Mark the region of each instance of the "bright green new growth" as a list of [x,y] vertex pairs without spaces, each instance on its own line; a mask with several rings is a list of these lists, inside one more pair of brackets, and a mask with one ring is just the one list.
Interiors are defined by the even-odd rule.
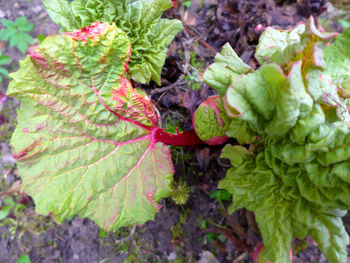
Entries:
[[[198,135],[203,141],[207,141],[215,137],[221,137],[224,135],[236,138],[240,144],[248,143],[254,140],[255,134],[248,128],[248,124],[236,118],[232,119],[228,116],[224,109],[224,105],[220,102],[220,98],[212,97],[212,98],[201,104],[196,111],[194,118],[194,126]],[[221,53],[216,54],[215,61],[205,72],[203,79],[204,81],[216,90],[221,98],[225,95],[227,89],[233,81],[242,74],[247,73],[253,70],[241,60],[228,43],[223,46]],[[215,114],[212,106],[208,101],[215,100],[217,104],[216,107],[220,112]],[[221,123],[225,125],[217,125]]]
[[[0,51],[0,66],[3,65],[8,64],[10,60],[10,57],[6,55],[3,54],[1,50]],[[2,75],[6,77],[8,77],[8,72],[5,68],[1,67],[0,68],[0,82],[2,82],[2,78],[1,74]]]
[[34,43],[33,42],[33,38],[28,34],[25,32],[29,32],[34,29],[34,25],[32,23],[28,22],[26,17],[18,17],[14,22],[6,19],[1,19],[2,24],[6,27],[6,28],[0,31],[0,40],[7,41],[9,41],[10,48],[15,46],[24,54],[28,48],[28,44]]
[[10,75],[13,80],[9,86],[8,95],[17,97],[22,103],[18,111],[18,124],[11,140],[22,181],[22,191],[30,195],[34,200],[37,212],[44,215],[51,214],[54,219],[59,222],[72,215],[90,218],[107,231],[137,223],[142,223],[153,218],[159,208],[158,201],[170,194],[173,170],[168,146],[155,141],[153,132],[156,128],[157,117],[147,96],[142,92],[133,88],[125,76],[131,48],[130,42],[126,34],[114,24],[101,23],[97,22],[81,30],[48,37],[38,46],[30,49],[30,55],[20,62],[20,70]]
[[139,0],[135,1],[125,0],[75,0],[70,3],[66,0],[43,0],[43,3],[53,21],[62,27],[62,31],[70,31],[80,29],[81,27],[88,26],[93,22],[99,21],[103,22],[114,23],[127,34],[131,42],[132,48],[132,53],[128,69],[128,72],[135,81],[143,83],[149,83],[152,79],[160,86],[160,79],[161,71],[165,61],[168,46],[178,32],[182,30],[182,23],[177,20],[172,20],[160,18],[162,13],[173,6],[171,0]]
[[[224,82],[223,71],[207,71],[204,76],[221,83],[222,87],[214,86],[220,95],[226,86],[226,91],[221,102],[232,122],[226,133],[234,131],[235,127],[244,127],[245,131],[257,135],[250,141],[255,150],[251,152],[240,146],[226,145],[221,157],[230,159],[232,166],[228,171],[226,177],[219,184],[219,188],[225,189],[231,193],[233,202],[230,212],[244,207],[254,212],[262,235],[265,248],[262,255],[275,263],[279,262],[284,263],[290,262],[289,252],[293,238],[303,239],[309,235],[315,240],[328,260],[335,263],[346,262],[347,258],[346,245],[350,242],[341,219],[350,208],[350,140],[348,102],[344,96],[348,94],[350,75],[349,71],[350,55],[350,31],[348,30],[338,37],[334,43],[326,47],[334,34],[323,34],[316,29],[312,18],[306,25],[299,25],[291,31],[285,32],[269,28],[262,34],[255,56],[262,66],[254,72],[232,78],[233,72],[238,71],[228,65],[242,63],[233,56],[226,68],[231,71]],[[230,135],[237,139],[238,130]],[[216,63],[209,68],[215,68]]]

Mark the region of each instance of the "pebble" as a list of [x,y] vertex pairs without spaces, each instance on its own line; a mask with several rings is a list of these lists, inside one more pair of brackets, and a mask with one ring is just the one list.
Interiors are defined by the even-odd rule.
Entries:
[[37,6],[33,8],[32,7],[32,11],[36,14],[37,14],[41,12],[43,8],[41,6]]
[[199,261],[196,262],[198,263],[220,263],[216,257],[209,251],[204,251],[201,253],[201,257]]
[[177,259],[177,255],[176,252],[171,252],[168,257],[167,256],[168,261],[175,261]]
[[6,15],[4,11],[0,10],[0,18],[4,18]]

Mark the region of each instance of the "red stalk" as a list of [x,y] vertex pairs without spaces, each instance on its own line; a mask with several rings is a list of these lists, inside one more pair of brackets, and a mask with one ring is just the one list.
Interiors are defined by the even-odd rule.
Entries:
[[193,130],[182,132],[178,134],[171,134],[166,132],[162,129],[159,128],[154,130],[154,136],[155,142],[163,142],[164,144],[176,146],[197,146],[205,143],[201,140],[199,138],[195,132],[194,130]]

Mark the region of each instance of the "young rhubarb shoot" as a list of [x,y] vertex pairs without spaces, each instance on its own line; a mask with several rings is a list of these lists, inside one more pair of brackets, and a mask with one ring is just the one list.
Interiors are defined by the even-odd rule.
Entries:
[[[346,31],[331,43],[336,34],[319,32],[316,27],[312,17],[307,24],[301,24],[288,31],[267,28],[260,38],[255,56],[262,66],[255,71],[248,71],[238,76],[234,65],[241,65],[241,60],[234,55],[226,56],[227,45],[204,75],[204,80],[219,92],[220,98],[217,102],[220,113],[214,115],[205,122],[195,121],[196,131],[208,131],[209,127],[218,126],[210,136],[215,136],[224,130],[226,135],[237,139],[239,143],[250,143],[252,147],[248,150],[241,146],[225,145],[221,156],[230,160],[232,166],[227,172],[225,179],[221,180],[218,187],[227,190],[232,196],[232,204],[229,208],[229,212],[244,208],[254,212],[265,246],[260,256],[268,261],[286,263],[291,262],[290,249],[294,238],[304,239],[309,235],[317,242],[320,250],[331,263],[346,262],[349,239],[341,219],[350,208],[350,116],[349,109],[350,57],[350,31]],[[218,116],[225,116],[229,117],[220,126]]]
[[20,64],[20,70],[10,75],[13,79],[8,90],[8,95],[17,97],[22,103],[18,111],[18,124],[11,141],[22,180],[22,191],[30,195],[34,200],[37,212],[45,215],[50,214],[58,223],[72,215],[90,218],[107,231],[131,224],[142,223],[153,218],[160,207],[157,202],[162,198],[169,196],[174,172],[169,149],[165,144],[182,145],[194,145],[202,143],[193,131],[172,135],[157,126],[158,118],[148,97],[143,91],[134,88],[125,75],[131,52],[130,42],[126,34],[114,24],[96,22],[79,30],[49,37],[38,46],[31,48],[30,53]]

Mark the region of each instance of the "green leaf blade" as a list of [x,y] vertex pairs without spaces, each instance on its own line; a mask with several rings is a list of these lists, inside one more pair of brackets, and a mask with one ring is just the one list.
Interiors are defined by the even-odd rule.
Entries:
[[350,36],[350,29],[346,29],[343,34],[339,35],[334,43],[325,49],[325,59],[328,67],[326,72],[331,75],[335,85],[340,85],[344,97],[348,97],[350,92],[350,78],[349,74],[350,68],[350,50],[349,46]]
[[12,28],[16,27],[16,25],[13,21],[5,19],[1,19],[1,23],[6,27],[8,28]]
[[20,63],[20,71],[10,75],[13,79],[8,90],[8,95],[15,96],[21,100],[21,106],[18,112],[18,124],[11,140],[23,184],[22,190],[33,197],[37,211],[41,214],[51,214],[57,222],[61,222],[66,218],[75,214],[92,219],[101,227],[108,231],[132,224],[144,222],[153,218],[159,208],[158,201],[170,194],[173,170],[169,148],[161,143],[157,143],[151,133],[158,129],[155,125],[157,118],[149,99],[142,91],[134,88],[125,76],[126,66],[130,56],[130,43],[125,33],[114,25],[95,23],[82,30],[51,37],[46,39],[38,46],[29,50],[30,56]]
[[7,217],[10,213],[11,211],[11,207],[9,206],[5,206],[1,208],[0,213],[0,221]]
[[1,52],[0,55],[0,65],[4,65],[9,63],[11,59],[9,56],[5,55],[1,55]]
[[160,74],[165,61],[168,46],[175,36],[182,28],[181,22],[176,20],[170,20],[161,18],[162,13],[173,6],[171,0],[140,0],[129,3],[129,0],[92,0],[86,1],[80,0],[76,0],[70,3],[65,0],[44,0],[43,3],[53,21],[60,25],[63,30],[69,31],[90,25],[93,22],[98,21],[111,23],[115,22],[119,28],[128,34],[133,48],[131,58],[129,65],[129,72],[134,80],[143,83],[149,83],[152,79],[160,86]]
[[250,72],[251,68],[240,59],[229,44],[230,43],[226,43],[223,47],[221,52],[217,54],[215,58],[215,62],[205,71],[203,78],[205,83],[206,83],[215,89],[218,93],[220,97],[224,96],[228,88],[234,81],[239,76],[244,73]]

